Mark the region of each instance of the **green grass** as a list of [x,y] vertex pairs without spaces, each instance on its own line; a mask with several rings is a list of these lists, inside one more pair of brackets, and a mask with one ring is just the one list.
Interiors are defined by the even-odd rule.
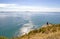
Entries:
[[9,39],[7,37],[1,36],[0,35],[0,39]]

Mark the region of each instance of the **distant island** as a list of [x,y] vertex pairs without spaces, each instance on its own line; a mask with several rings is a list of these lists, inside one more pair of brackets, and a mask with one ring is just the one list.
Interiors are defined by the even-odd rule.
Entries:
[[[43,13],[50,13],[52,12],[45,12],[37,11],[39,12],[35,11],[0,11],[0,13],[18,13],[23,12],[27,13],[31,12],[30,13],[32,12],[37,13],[35,12],[40,13],[38,12]],[[52,13],[57,13],[58,12],[54,12]],[[58,13],[60,13],[59,11]]]

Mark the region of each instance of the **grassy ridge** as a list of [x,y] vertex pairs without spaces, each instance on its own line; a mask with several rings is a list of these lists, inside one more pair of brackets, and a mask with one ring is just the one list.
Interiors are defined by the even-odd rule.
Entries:
[[[19,37],[14,37],[10,39],[60,39],[60,24],[50,24],[48,25],[44,25],[43,27],[30,31],[29,33]],[[5,39],[7,39],[6,37]],[[1,38],[1,37],[0,36],[0,38]],[[3,37],[2,36],[2,38],[3,38]]]
[[42,27],[38,29],[30,31],[29,33],[15,39],[60,39],[60,24],[52,24],[50,25],[45,25],[45,27]]
[[60,24],[53,24],[49,25],[44,25],[47,27],[42,27],[38,29],[30,31],[28,34],[32,34],[41,33],[45,33],[46,34],[55,32],[60,31]]

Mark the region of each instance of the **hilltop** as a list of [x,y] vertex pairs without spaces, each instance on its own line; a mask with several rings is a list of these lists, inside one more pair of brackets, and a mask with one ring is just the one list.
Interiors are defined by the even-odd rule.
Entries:
[[27,34],[24,35],[20,37],[16,37],[12,39],[60,39],[60,24],[47,24],[49,25],[44,25],[46,26],[42,25],[44,26],[37,29],[31,31]]

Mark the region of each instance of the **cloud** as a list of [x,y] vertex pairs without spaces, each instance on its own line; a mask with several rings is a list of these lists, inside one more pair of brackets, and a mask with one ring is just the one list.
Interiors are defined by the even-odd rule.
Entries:
[[0,4],[0,7],[4,7],[7,8],[5,7],[15,6],[17,4]]
[[60,12],[60,8],[52,8],[46,7],[42,6],[44,7],[38,6],[25,6],[14,4],[0,4],[0,11],[26,11],[39,12]]

